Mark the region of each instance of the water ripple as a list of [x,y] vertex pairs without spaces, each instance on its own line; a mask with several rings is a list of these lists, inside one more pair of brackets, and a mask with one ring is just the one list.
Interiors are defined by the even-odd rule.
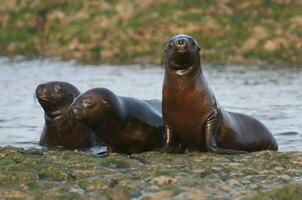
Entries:
[[[0,80],[0,128],[0,147],[8,145],[27,148],[38,147],[38,142],[44,122],[43,112],[39,105],[34,99],[35,87],[42,82],[58,80],[72,83],[82,91],[95,87],[107,87],[119,95],[130,96],[147,99],[154,98],[161,98],[161,91],[164,72],[162,67],[153,66],[143,67],[137,65],[117,66],[103,65],[99,66],[78,64],[73,61],[64,62],[53,60],[25,60],[21,57],[14,61],[0,57],[0,69],[1,73]],[[230,65],[220,66],[204,65],[204,72],[211,86],[220,105],[224,106],[227,110],[249,114],[261,120],[275,135],[281,151],[302,151],[302,105],[301,101],[302,93],[302,68],[285,68],[269,66],[234,66]]]

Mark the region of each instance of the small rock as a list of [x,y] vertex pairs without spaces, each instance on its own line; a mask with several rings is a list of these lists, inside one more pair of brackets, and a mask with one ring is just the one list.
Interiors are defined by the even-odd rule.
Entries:
[[284,167],[275,167],[274,170],[277,171],[284,171]]
[[172,191],[165,190],[155,193],[151,194],[147,194],[143,195],[142,199],[145,200],[155,200],[168,199],[174,195],[174,193]]
[[146,191],[151,192],[158,192],[160,189],[160,187],[156,185],[153,185],[149,186],[146,190]]
[[113,190],[112,199],[113,200],[127,200],[131,199],[129,194],[125,189],[121,188],[116,188]]
[[279,177],[279,178],[285,181],[290,181],[290,177],[287,175],[282,175],[280,176]]
[[203,173],[206,171],[203,169],[196,169],[192,170],[193,175],[194,174],[198,174]]
[[70,192],[78,194],[84,194],[85,192],[86,191],[78,187],[77,188],[75,187],[72,188],[68,191]]
[[241,180],[241,182],[243,185],[247,185],[251,184],[251,180],[243,179],[245,180]]
[[239,163],[233,162],[235,163],[229,163],[227,164],[231,167],[238,168],[244,166],[240,163]]
[[228,182],[229,185],[232,186],[238,186],[242,184],[238,181],[234,179],[230,179]]
[[174,199],[172,200],[176,199],[174,200],[181,200],[185,199],[196,200],[194,199],[202,200],[207,199],[204,193],[204,192],[196,190],[190,190],[188,191],[182,192],[176,196],[172,198]]
[[158,176],[160,177],[153,178],[150,182],[151,184],[156,185],[165,185],[172,184],[176,183],[177,180],[174,178],[169,177],[165,176]]
[[223,169],[220,167],[213,167],[210,169],[214,172],[219,172]]
[[228,185],[224,185],[220,187],[221,190],[225,192],[230,192],[232,190],[231,187],[227,186]]
[[74,170],[71,174],[73,177],[77,179],[85,177],[90,177],[96,175],[96,171],[94,170]]

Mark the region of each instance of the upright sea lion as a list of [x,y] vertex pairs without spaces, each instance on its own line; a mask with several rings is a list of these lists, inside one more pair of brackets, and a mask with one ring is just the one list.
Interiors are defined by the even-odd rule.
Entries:
[[170,39],[165,50],[165,73],[162,94],[163,98],[162,102],[163,112],[164,130],[166,137],[166,143],[163,149],[169,152],[182,152],[184,148],[202,151],[210,151],[224,154],[243,153],[264,150],[277,150],[278,148],[276,141],[268,129],[258,120],[244,114],[229,112],[219,106],[202,72],[200,61],[200,48],[195,39],[187,35],[178,35]]
[[162,125],[161,102],[158,100],[139,100],[134,98],[117,96],[110,90],[103,88],[96,88],[87,91],[78,97],[72,104],[70,110],[73,117],[83,123],[92,128],[98,138],[107,145],[109,152],[115,152],[129,154],[158,149],[164,145],[164,137],[162,131]]
[[94,145],[95,141],[95,136],[92,130],[88,127],[74,119],[70,117],[69,112],[69,106],[73,101],[80,93],[78,89],[72,85],[68,83],[62,82],[47,82],[49,83],[40,84],[36,89],[36,96],[45,113],[45,122],[41,137],[40,138],[40,145],[50,147],[57,147],[69,149],[73,149],[88,148]]

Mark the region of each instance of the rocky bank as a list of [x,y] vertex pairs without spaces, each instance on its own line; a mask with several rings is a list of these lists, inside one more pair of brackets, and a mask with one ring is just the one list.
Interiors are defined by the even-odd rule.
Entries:
[[1,147],[0,152],[0,199],[143,199],[147,200],[156,199],[263,199],[302,199],[302,153],[294,152],[260,152],[243,155],[219,155],[207,153],[188,152],[184,154],[165,154],[157,152],[149,152],[130,156],[126,155],[116,154],[103,158],[83,152],[61,151],[52,151],[32,149],[25,150],[11,147]]

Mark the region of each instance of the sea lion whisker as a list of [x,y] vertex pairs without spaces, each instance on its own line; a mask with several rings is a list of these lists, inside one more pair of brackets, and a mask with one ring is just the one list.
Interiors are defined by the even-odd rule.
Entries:
[[[277,150],[278,146],[276,141],[271,133],[261,122],[254,118],[247,115],[225,111],[218,103],[202,72],[200,61],[200,48],[195,39],[190,36],[184,35],[179,35],[174,37],[168,42],[173,44],[173,48],[167,48],[165,54],[166,58],[165,61],[166,72],[164,76],[164,80],[162,94],[163,99],[162,103],[163,107],[164,134],[168,137],[164,149],[169,152],[179,152],[179,147],[182,146],[189,149],[203,151],[208,151],[225,154],[241,153],[264,150]],[[185,47],[190,51],[190,56],[185,56],[174,49],[179,49]],[[186,75],[190,71],[190,76]]]
[[[44,116],[45,122],[42,134],[41,135],[39,144],[48,148],[55,148],[59,147],[65,149],[83,149],[93,147],[91,146],[95,144],[96,140],[95,136],[92,130],[87,126],[70,117],[69,112],[69,107],[75,96],[78,96],[80,93],[78,89],[69,83],[55,81],[57,82],[50,82],[43,84],[39,85],[36,91],[36,96],[39,102],[43,108],[45,112]],[[60,95],[57,95],[57,93],[54,89],[55,85],[60,88]],[[42,91],[38,90],[43,90],[47,91],[47,95]],[[71,97],[70,94],[76,94]]]
[[[105,88],[95,88],[89,90],[82,94],[72,103],[71,108],[76,116],[80,116],[79,120],[90,127],[95,132],[96,136],[108,146],[114,152],[129,154],[158,149],[159,144],[161,144],[163,136],[162,129],[161,102],[158,100],[149,100],[153,103],[146,103],[146,100],[141,100],[133,98],[117,96],[111,91]],[[96,102],[93,107],[90,107],[88,102]]]

